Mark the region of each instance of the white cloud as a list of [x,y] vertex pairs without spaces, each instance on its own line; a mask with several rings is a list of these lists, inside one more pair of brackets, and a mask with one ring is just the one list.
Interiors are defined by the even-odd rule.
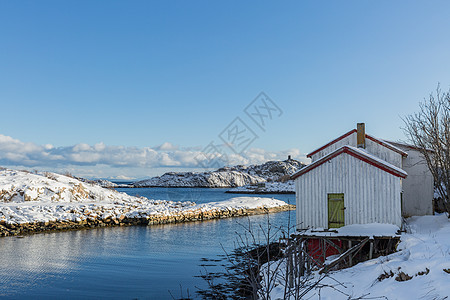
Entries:
[[166,142],[161,145],[157,147],[155,147],[155,149],[165,151],[178,150],[179,148],[179,147],[174,145],[169,142]]
[[79,143],[81,144],[78,144],[73,147],[73,151],[76,152],[84,151],[88,151],[92,149],[89,145],[84,143]]
[[[156,168],[163,169],[182,169],[201,170],[203,166],[208,165],[207,155],[196,148],[181,148],[168,142],[153,148],[147,147],[143,148],[119,146],[108,146],[101,142],[92,146],[84,143],[63,147],[55,147],[51,145],[39,145],[31,143],[25,143],[11,137],[0,134],[0,165],[11,166],[21,166],[29,168],[39,168],[51,170],[69,170],[74,173],[78,169],[88,170],[84,167],[89,167],[89,173],[94,168],[103,169],[107,168],[127,170],[147,170]],[[297,149],[292,149],[280,151],[268,151],[258,148],[251,148],[242,155],[235,154],[229,151],[224,163],[228,165],[245,164],[259,164],[271,160],[285,160],[289,154],[294,158],[306,162],[306,157]],[[124,177],[135,177],[135,174],[124,174],[120,172]],[[226,150],[226,146],[222,145],[222,150]],[[118,171],[113,176],[117,176]]]
[[113,177],[110,179],[123,180],[131,180],[135,179],[135,178],[123,175],[118,175]]
[[105,150],[106,147],[104,143],[102,142],[100,143],[98,143],[94,145],[94,149],[97,151],[101,151]]

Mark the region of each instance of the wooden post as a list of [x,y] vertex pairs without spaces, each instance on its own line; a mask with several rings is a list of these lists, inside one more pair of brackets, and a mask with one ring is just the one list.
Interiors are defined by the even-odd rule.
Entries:
[[304,247],[305,243],[302,241],[301,240],[299,247],[300,247],[300,251],[295,255],[298,255],[300,259],[300,264],[299,268],[300,268],[299,272],[299,276],[304,276],[305,272],[305,266],[306,260],[305,262],[306,257],[304,253],[302,252],[305,250]]
[[369,256],[369,260],[373,258],[373,247],[374,241],[372,240],[370,240],[370,245]]
[[294,285],[294,271],[293,258],[292,254],[293,255],[292,247],[290,247],[288,253],[288,269],[289,283],[288,281],[289,287],[293,287]]
[[326,258],[326,244],[324,240],[324,238],[322,238],[321,241],[322,247],[323,257],[323,261],[325,264]]
[[[352,255],[349,255],[349,265],[351,268],[352,264]],[[350,239],[348,242],[348,248],[351,249],[352,247],[352,242]]]
[[[327,273],[330,269],[337,265],[342,261],[344,261],[348,256],[349,260],[353,253],[360,251],[369,240],[369,238],[368,237],[353,247],[347,250],[337,258],[328,264],[323,266],[323,267],[319,272],[319,274]],[[351,242],[350,240],[349,243]]]

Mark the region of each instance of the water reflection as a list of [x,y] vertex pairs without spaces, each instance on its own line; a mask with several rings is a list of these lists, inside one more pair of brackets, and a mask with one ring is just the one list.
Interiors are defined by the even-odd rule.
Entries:
[[[22,238],[10,237],[0,238],[0,248],[2,252],[0,259],[0,296],[12,298],[63,298],[172,299],[168,291],[170,289],[175,296],[179,295],[179,287],[188,288],[193,295],[196,286],[205,288],[206,284],[197,277],[204,270],[199,265],[202,258],[214,258],[223,253],[222,246],[229,252],[233,248],[237,232],[242,232],[248,221],[247,217],[231,219],[213,220],[207,222],[174,224],[144,227],[120,227],[49,233],[26,236]],[[271,223],[277,226],[286,225],[289,217],[294,218],[295,212],[283,212],[270,215]],[[255,228],[267,222],[266,216],[253,216],[249,218]],[[217,198],[212,197],[211,201],[218,201]]]

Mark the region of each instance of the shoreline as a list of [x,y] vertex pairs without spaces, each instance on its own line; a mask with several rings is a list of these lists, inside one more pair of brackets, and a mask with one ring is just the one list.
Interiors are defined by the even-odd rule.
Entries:
[[225,191],[225,193],[236,194],[259,194],[263,195],[272,194],[295,194],[295,192],[287,191]]
[[192,188],[211,189],[228,189],[237,188],[235,187],[216,187],[198,186],[119,186],[115,187],[107,187],[111,189],[120,188]]
[[204,211],[200,210],[190,211],[182,211],[168,215],[155,215],[144,217],[125,217],[127,216],[100,218],[89,218],[79,221],[63,220],[59,220],[43,222],[34,222],[17,224],[0,221],[0,237],[28,235],[49,232],[53,232],[73,230],[79,230],[103,227],[128,226],[148,226],[155,225],[172,224],[190,222],[201,222],[210,220],[237,217],[241,217],[295,210],[295,205],[288,204],[283,206],[269,207],[245,208],[222,208]]

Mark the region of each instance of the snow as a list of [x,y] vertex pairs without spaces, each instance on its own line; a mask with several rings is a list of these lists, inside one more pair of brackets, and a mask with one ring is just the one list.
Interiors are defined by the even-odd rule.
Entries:
[[253,185],[270,181],[277,180],[281,177],[288,176],[292,174],[305,165],[298,161],[290,159],[285,161],[269,161],[263,164],[247,166],[240,165],[229,167],[224,167],[214,171],[208,172],[171,172],[155,177],[133,183],[134,187],[154,187],[158,186],[169,187],[208,187],[212,188],[227,187],[235,187],[247,185]]
[[[446,213],[442,215],[413,217],[407,220],[407,226],[408,232],[401,235],[401,241],[397,248],[398,252],[360,263],[350,268],[330,272],[320,283],[325,286],[311,290],[303,298],[308,299],[345,299],[356,298],[366,295],[361,299],[444,299],[450,296],[450,275],[443,269],[450,269],[450,223]],[[271,299],[283,298],[284,287],[280,284],[271,291]],[[396,278],[400,272],[407,274],[413,278],[406,281],[397,281]],[[324,276],[315,271],[312,276],[311,282],[317,281]],[[379,280],[379,275],[392,272],[393,276]]]
[[365,236],[370,237],[393,236],[397,236],[400,229],[398,226],[390,224],[374,223],[367,224],[354,224],[348,225],[338,228],[334,228],[330,230],[324,230],[323,228],[309,229],[305,231],[299,233],[303,235],[328,236]]
[[282,182],[267,182],[264,187],[258,187],[258,185],[246,185],[241,187],[237,187],[229,190],[229,192],[236,192],[243,193],[247,192],[252,193],[259,193],[257,192],[264,193],[294,193],[295,191],[295,185],[293,180],[288,180],[290,181]]
[[350,146],[343,146],[351,149],[356,152],[357,152],[366,157],[378,162],[378,163],[386,166],[406,176],[408,175],[404,170],[396,166],[369,153],[364,149]]
[[228,187],[241,186],[247,184],[255,184],[265,182],[265,179],[259,176],[245,173],[232,170],[234,171],[225,171],[203,172],[199,173],[191,172],[182,172],[178,173],[172,172],[164,174],[164,175],[133,183],[133,186],[138,187],[153,187],[157,186],[170,187],[208,187],[213,188]]
[[118,184],[112,182],[104,179],[98,179],[93,181],[95,182],[95,183],[105,188],[114,188],[118,187]]
[[67,221],[81,221],[90,218],[98,218],[105,219],[109,217],[118,218],[122,216],[130,218],[135,217],[143,218],[156,215],[167,216],[182,212],[206,211],[232,209],[250,209],[262,207],[277,207],[286,205],[285,202],[271,198],[243,197],[232,198],[227,201],[202,204],[196,204],[192,202],[177,202],[161,200],[151,200],[144,197],[135,197],[109,189],[103,188],[96,184],[83,182],[71,177],[47,172],[35,174],[25,171],[17,171],[5,169],[0,171],[0,222],[19,224],[36,222]]
[[283,201],[272,198],[252,197],[236,197],[230,199],[226,201],[216,202],[211,202],[203,205],[207,208],[211,207],[212,208],[235,208],[242,209],[240,208],[249,209],[253,209],[265,207],[266,208],[270,208],[279,207],[287,204]]

